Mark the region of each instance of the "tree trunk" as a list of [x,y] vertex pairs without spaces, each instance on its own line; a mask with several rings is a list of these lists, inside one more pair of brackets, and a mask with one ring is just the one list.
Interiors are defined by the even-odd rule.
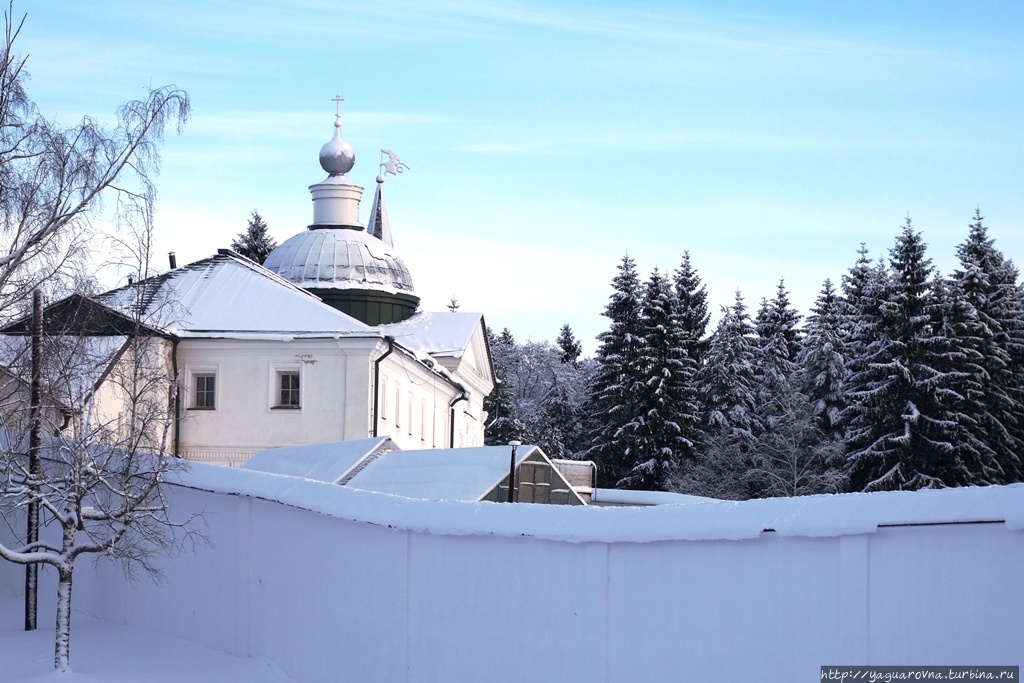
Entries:
[[55,670],[66,673],[70,668],[70,634],[72,583],[73,574],[71,566],[58,568],[59,579],[57,597],[55,648]]

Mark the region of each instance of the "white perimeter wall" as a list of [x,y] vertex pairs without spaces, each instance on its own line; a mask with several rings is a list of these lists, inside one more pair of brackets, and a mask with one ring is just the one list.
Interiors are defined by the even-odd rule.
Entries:
[[[1020,590],[1024,554],[1024,486],[932,494],[880,494],[761,505],[704,504],[637,509],[419,502],[221,467],[220,483],[202,485],[222,492],[173,486],[172,503],[178,510],[205,510],[208,535],[217,548],[166,560],[167,585],[155,588],[147,579],[128,587],[118,567],[82,561],[75,577],[74,606],[112,622],[155,629],[239,655],[271,659],[298,681],[755,681],[817,681],[821,664],[1024,665],[1024,590]],[[0,566],[3,590],[18,591],[22,573]],[[927,524],[856,531],[911,520]],[[755,531],[774,516],[776,532]],[[936,523],[967,518],[991,523]]]

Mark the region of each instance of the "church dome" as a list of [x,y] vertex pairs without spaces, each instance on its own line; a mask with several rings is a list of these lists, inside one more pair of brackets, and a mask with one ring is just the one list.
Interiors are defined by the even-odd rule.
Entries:
[[273,250],[264,261],[263,266],[318,297],[327,304],[369,325],[378,325],[399,322],[411,316],[419,304],[408,268],[394,249],[379,181],[371,215],[372,234],[364,229],[359,220],[359,205],[363,188],[349,180],[344,174],[351,169],[354,158],[349,145],[340,138],[340,121],[336,114],[334,138],[323,147],[320,154],[321,167],[329,173],[327,178],[309,187],[313,203],[313,222],[306,231],[292,237]]
[[287,240],[269,254],[263,265],[302,288],[309,289],[363,289],[391,293],[415,294],[408,268],[393,248],[361,229],[339,228],[321,228],[315,226]]

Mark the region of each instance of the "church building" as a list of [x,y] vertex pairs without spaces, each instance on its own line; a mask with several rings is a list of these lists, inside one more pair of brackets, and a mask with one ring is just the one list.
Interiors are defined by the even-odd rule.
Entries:
[[[267,448],[387,436],[402,449],[446,448],[484,445],[484,399],[494,386],[494,376],[482,314],[421,311],[410,273],[394,247],[380,175],[366,227],[358,219],[363,188],[346,177],[355,164],[352,148],[340,135],[340,118],[336,116],[334,137],[320,150],[320,163],[328,177],[311,186],[313,223],[277,247],[261,265],[224,248],[213,256],[94,297],[73,296],[49,306],[44,315],[48,334],[103,337],[115,352],[87,378],[96,407],[111,416],[124,408],[125,392],[110,383],[125,349],[144,335],[167,376],[177,378],[171,451],[185,458],[239,467],[257,452]],[[4,330],[10,338],[26,339],[27,319]]]

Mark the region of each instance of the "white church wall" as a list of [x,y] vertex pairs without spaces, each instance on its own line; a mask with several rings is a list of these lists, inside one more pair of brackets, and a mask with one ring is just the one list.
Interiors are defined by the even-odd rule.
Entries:
[[[370,383],[371,356],[381,345],[380,339],[299,339],[288,341],[188,340],[179,345],[178,362],[184,384],[180,433],[180,451],[184,457],[222,464],[239,465],[258,450],[270,447],[363,438],[368,436],[369,415],[366,397]],[[300,408],[281,406],[280,377],[282,373],[298,373]],[[199,408],[196,403],[196,376],[215,375],[216,396],[213,409]]]
[[[174,486],[172,502],[181,511],[207,509],[208,533],[216,548],[166,560],[169,584],[159,589],[144,581],[127,588],[118,568],[81,566],[76,577],[75,606],[111,621],[163,631],[237,654],[271,659],[296,680],[569,680],[795,680],[815,678],[821,664],[1016,664],[1024,638],[1023,601],[1017,571],[1024,561],[1023,487],[843,497],[638,508],[596,508],[417,501],[258,473],[196,466],[186,480],[211,491]],[[1007,523],[954,523],[1006,517]]]
[[[451,383],[403,353],[394,352],[381,363],[381,410],[377,434],[390,436],[402,449],[416,449],[449,446],[451,401],[462,394]],[[481,422],[482,398],[476,398],[470,391],[470,402],[462,401],[455,404],[456,446],[472,446],[483,445],[483,430],[471,427]]]

